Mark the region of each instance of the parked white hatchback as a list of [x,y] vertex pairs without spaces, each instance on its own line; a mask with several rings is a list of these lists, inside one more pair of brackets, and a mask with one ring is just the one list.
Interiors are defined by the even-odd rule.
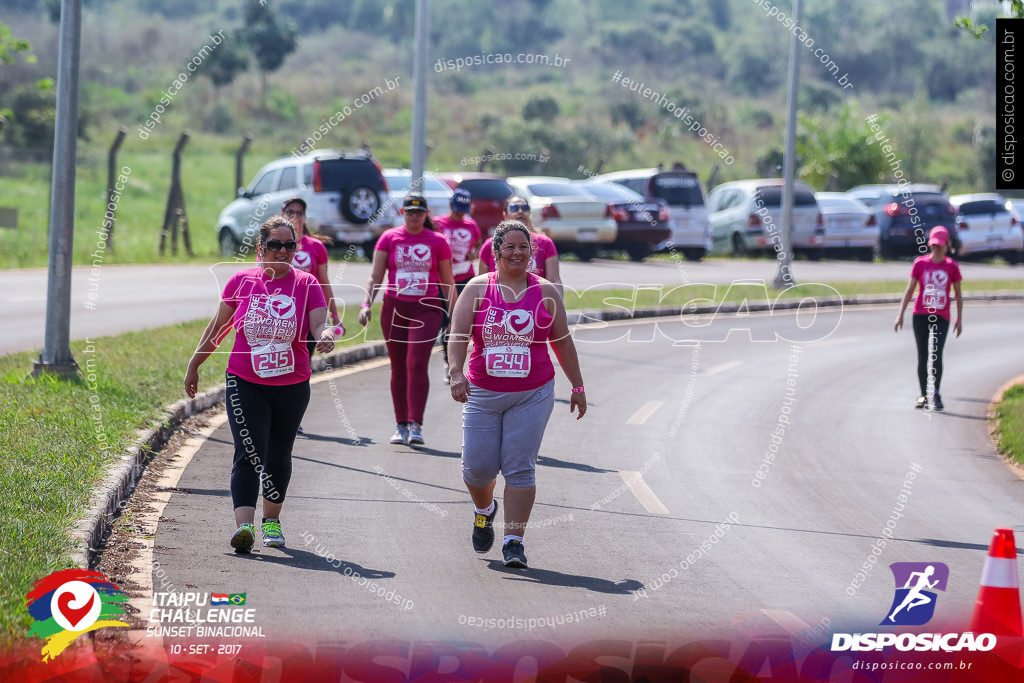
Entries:
[[1003,256],[1008,263],[1015,264],[1021,262],[1024,251],[1024,232],[1018,219],[1006,199],[996,193],[976,193],[950,196],[950,203],[957,208],[956,226],[961,242],[960,256]]
[[589,260],[595,256],[600,245],[614,242],[617,235],[617,225],[607,201],[599,199],[588,193],[580,186],[563,177],[533,176],[508,177],[507,181],[516,193],[527,200],[531,208],[531,220],[534,226],[549,236],[555,243],[560,252],[567,251],[575,254],[582,260]]
[[[728,182],[717,186],[709,195],[707,204],[712,232],[714,253],[730,253],[734,256],[742,256],[750,252],[781,251],[782,237],[782,222],[781,211],[783,179],[756,179]],[[794,187],[794,201],[792,243],[794,253],[806,253],[809,258],[821,258],[824,245],[824,222],[811,187],[797,180]]]
[[817,192],[815,198],[824,221],[826,255],[831,256],[843,254],[854,256],[864,261],[872,261],[878,244],[879,230],[876,218],[870,208],[862,202],[843,193],[835,192]]

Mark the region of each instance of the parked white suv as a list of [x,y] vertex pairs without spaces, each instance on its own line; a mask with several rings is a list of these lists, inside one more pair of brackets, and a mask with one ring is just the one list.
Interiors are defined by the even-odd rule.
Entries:
[[394,224],[393,211],[381,210],[386,204],[388,188],[379,164],[366,151],[346,152],[323,150],[306,155],[281,158],[266,165],[257,172],[247,188],[239,188],[238,197],[221,211],[217,225],[220,252],[224,256],[230,256],[240,249],[254,255],[260,225],[269,217],[280,212],[282,202],[293,195],[303,198],[307,204],[307,224],[310,230],[331,237],[335,243],[361,245],[367,254],[372,254],[374,244],[382,232]]
[[996,193],[978,193],[950,196],[950,203],[957,208],[956,227],[961,243],[960,255],[1002,255],[1008,263],[1015,264],[1021,262],[1024,245],[1024,233],[1016,215],[1008,208],[1006,199]]
[[703,189],[695,171],[679,168],[669,170],[651,168],[612,172],[595,176],[593,180],[618,183],[651,199],[660,199],[667,202],[672,233],[668,241],[659,245],[659,251],[672,247],[679,249],[688,260],[698,261],[712,249],[711,233]]
[[[715,253],[730,253],[734,256],[742,256],[748,253],[778,249],[775,245],[781,244],[782,234],[781,204],[783,187],[783,179],[757,179],[730,182],[719,185],[710,193],[707,204],[712,231]],[[805,253],[811,258],[821,258],[825,242],[824,221],[819,209],[812,189],[798,180],[794,186],[794,202],[792,244],[794,253]]]

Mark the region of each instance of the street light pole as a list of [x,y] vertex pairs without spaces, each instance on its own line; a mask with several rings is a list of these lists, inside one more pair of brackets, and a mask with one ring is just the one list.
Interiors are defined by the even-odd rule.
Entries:
[[[795,135],[797,111],[797,100],[799,77],[799,42],[794,32],[791,32],[787,92],[787,118],[786,123],[783,177],[784,181],[782,203],[782,232],[783,258],[779,260],[779,269],[772,286],[777,289],[792,287],[795,283],[791,271],[792,256],[792,237],[795,171]],[[798,26],[800,21],[802,0],[793,0],[793,20]]]
[[411,149],[411,169],[410,188],[414,190],[421,189],[426,153],[425,133],[426,121],[426,86],[429,28],[429,0],[416,0],[414,63],[413,67],[415,87],[414,96]]
[[76,143],[78,123],[79,63],[81,40],[81,0],[62,0],[61,5],[55,128],[50,200],[49,229],[49,263],[44,348],[32,371],[34,377],[46,371],[64,377],[77,375],[78,367],[70,352],[70,305],[76,170]]

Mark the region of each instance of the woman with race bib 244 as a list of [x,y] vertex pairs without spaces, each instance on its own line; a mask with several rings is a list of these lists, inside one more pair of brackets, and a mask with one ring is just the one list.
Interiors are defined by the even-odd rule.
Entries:
[[237,528],[229,542],[236,552],[249,553],[255,541],[254,519],[256,503],[263,492],[263,546],[280,548],[286,545],[279,518],[292,472],[292,449],[300,422],[310,398],[310,354],[305,342],[310,330],[317,341],[316,349],[325,354],[334,349],[333,330],[327,326],[327,310],[321,286],[313,275],[294,269],[291,264],[297,244],[295,227],[282,216],[273,216],[261,226],[257,252],[258,266],[231,275],[223,289],[219,306],[202,335],[186,371],[184,386],[187,396],[195,397],[198,387],[198,370],[233,327],[236,335],[227,367],[225,402],[235,449],[229,483]]
[[[577,353],[569,331],[561,295],[554,284],[528,271],[532,253],[531,232],[521,221],[506,220],[497,226],[492,241],[496,270],[471,280],[456,303],[448,351],[451,362],[451,393],[455,401],[463,403],[462,477],[476,508],[471,543],[480,554],[492,548],[497,503],[493,495],[497,473],[504,475],[505,533],[502,551],[505,566],[525,568],[527,564],[523,540],[536,495],[536,463],[545,428],[554,406],[554,368],[547,350],[550,345],[571,385],[570,410],[582,419],[588,407]],[[465,374],[463,370],[470,338],[474,344]]]

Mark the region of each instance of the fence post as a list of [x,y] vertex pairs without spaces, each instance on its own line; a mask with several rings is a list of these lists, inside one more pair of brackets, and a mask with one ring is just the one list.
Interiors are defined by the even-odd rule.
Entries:
[[235,186],[232,190],[231,197],[236,198],[238,189],[244,187],[243,160],[244,155],[246,154],[253,139],[251,135],[247,133],[244,138],[242,144],[236,153],[235,174]]
[[113,235],[116,219],[115,185],[117,173],[117,156],[126,134],[125,127],[120,127],[113,143],[108,151],[108,164],[107,201],[104,212],[104,225],[106,236],[106,249],[114,253]]
[[188,226],[183,192],[180,178],[181,154],[189,138],[187,131],[183,131],[175,147],[172,157],[171,185],[160,238],[159,253],[164,255],[167,233],[171,230],[172,253],[176,255],[177,251],[178,230],[180,225],[184,234],[186,249],[189,256],[193,255],[188,234]]

